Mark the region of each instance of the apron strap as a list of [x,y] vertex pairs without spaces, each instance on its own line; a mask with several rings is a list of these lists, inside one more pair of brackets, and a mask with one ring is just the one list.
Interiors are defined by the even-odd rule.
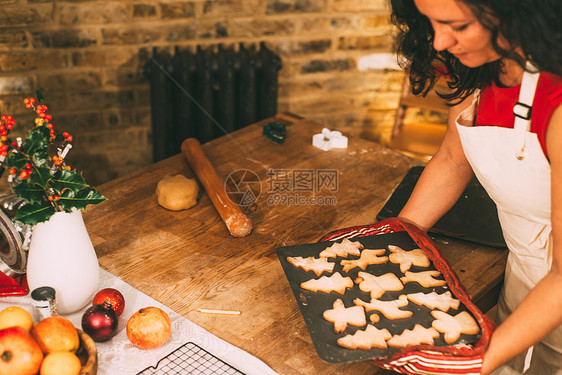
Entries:
[[518,101],[513,108],[513,113],[515,117],[514,129],[516,134],[516,146],[517,146],[515,155],[518,160],[523,160],[525,156],[526,134],[531,129],[531,123],[532,105],[540,73],[530,62],[527,62],[525,71],[523,75]]

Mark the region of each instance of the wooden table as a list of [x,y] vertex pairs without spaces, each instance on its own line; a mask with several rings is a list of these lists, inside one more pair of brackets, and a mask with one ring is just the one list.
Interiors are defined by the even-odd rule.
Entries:
[[[255,229],[248,237],[232,238],[206,195],[203,191],[197,205],[189,210],[175,212],[166,210],[157,204],[155,189],[157,182],[167,175],[182,174],[189,177],[195,176],[182,155],[177,155],[100,186],[99,190],[109,199],[101,205],[88,208],[84,215],[87,227],[98,255],[101,267],[221,338],[259,358],[280,374],[339,374],[386,373],[368,362],[336,365],[323,362],[317,355],[304,322],[276,254],[277,247],[315,242],[328,232],[350,226],[374,223],[376,215],[409,168],[421,163],[372,142],[351,137],[348,149],[319,150],[311,145],[312,134],[321,133],[322,125],[288,114],[275,116],[275,121],[287,124],[287,138],[283,144],[277,144],[262,135],[262,128],[268,121],[252,125],[203,145],[204,150],[220,175],[225,178],[235,171],[245,169],[258,175],[261,193],[256,203],[246,209]],[[493,305],[502,279],[506,256],[505,251],[443,237],[434,237],[437,246],[448,259],[477,305],[485,311]],[[299,192],[309,203],[312,196],[325,196],[323,204],[279,205],[272,200],[282,187],[283,173],[330,171],[337,171],[337,189]],[[233,310],[242,311],[240,316],[213,315],[196,312],[197,308]],[[297,194],[296,186],[284,191],[285,196]]]

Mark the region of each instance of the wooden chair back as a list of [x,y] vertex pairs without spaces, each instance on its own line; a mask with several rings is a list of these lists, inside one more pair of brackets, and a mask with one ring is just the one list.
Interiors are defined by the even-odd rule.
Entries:
[[[402,86],[400,98],[390,139],[389,147],[424,160],[429,160],[437,150],[443,138],[446,129],[448,108],[445,101],[436,94],[435,90],[442,91],[448,89],[443,79],[436,83],[435,89],[430,91],[426,96],[416,95],[412,94],[408,76],[405,75]],[[408,110],[421,110],[435,112],[437,120],[428,121],[422,120],[409,123],[405,121]]]

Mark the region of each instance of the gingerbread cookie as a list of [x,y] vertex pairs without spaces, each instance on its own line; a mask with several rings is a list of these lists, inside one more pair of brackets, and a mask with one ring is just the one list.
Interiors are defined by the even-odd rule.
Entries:
[[415,249],[410,251],[406,251],[399,247],[394,245],[388,245],[388,249],[392,252],[389,256],[389,260],[393,263],[400,264],[400,269],[403,273],[409,270],[411,267],[413,265],[421,267],[430,267],[430,261],[421,249]]
[[434,310],[431,313],[435,319],[432,323],[432,327],[444,334],[444,338],[446,343],[450,344],[458,340],[461,334],[476,334],[480,332],[480,329],[477,323],[471,315],[467,311],[463,311],[458,314],[453,316],[441,311]]
[[355,241],[350,241],[346,238],[344,238],[341,243],[334,243],[329,247],[328,247],[319,254],[320,257],[326,257],[326,258],[330,257],[334,258],[339,256],[340,257],[347,257],[350,253],[351,255],[360,256],[360,250],[365,247],[359,242]]
[[315,258],[311,256],[306,258],[300,257],[288,257],[287,261],[296,267],[300,267],[306,271],[313,271],[318,277],[325,271],[332,272],[336,263],[330,262],[329,263],[327,258]]
[[364,331],[359,330],[352,335],[350,334],[340,338],[337,341],[338,345],[350,349],[358,349],[369,350],[373,348],[387,349],[386,341],[392,336],[387,329],[378,329],[374,326],[369,324]]
[[338,298],[333,304],[333,309],[324,311],[323,316],[327,321],[334,323],[334,329],[336,333],[344,332],[348,324],[356,326],[364,326],[366,323],[366,318],[364,309],[360,306],[354,306],[346,308],[342,300]]
[[301,288],[309,290],[314,292],[321,291],[328,293],[334,291],[340,294],[344,294],[346,288],[350,288],[354,286],[352,279],[349,277],[343,277],[339,272],[335,272],[331,277],[323,276],[318,279],[311,279],[304,282],[300,284]]
[[364,307],[367,312],[371,311],[376,310],[380,312],[387,318],[392,320],[397,319],[407,318],[413,315],[413,311],[401,310],[399,308],[408,305],[408,298],[404,295],[400,295],[398,299],[394,300],[387,301],[383,301],[376,299],[372,299],[368,303],[358,298],[353,301],[356,305]]
[[405,276],[400,278],[401,282],[405,284],[409,282],[417,282],[421,285],[426,288],[446,285],[446,280],[440,280],[433,278],[442,274],[438,271],[434,270],[428,270],[430,271],[414,272],[406,271]]
[[435,309],[436,308],[446,313],[450,308],[458,309],[460,305],[460,300],[453,298],[450,291],[448,291],[440,295],[436,292],[426,293],[428,294],[422,292],[409,294],[406,295],[409,300],[419,305],[423,305],[431,309]]
[[396,276],[392,273],[388,273],[381,276],[375,276],[371,274],[364,272],[360,271],[355,281],[359,286],[360,290],[371,293],[371,298],[378,298],[382,296],[386,291],[395,291],[402,290],[404,286]]
[[401,335],[395,335],[387,341],[388,346],[393,347],[404,347],[422,344],[434,345],[434,339],[439,337],[439,333],[436,329],[432,328],[425,328],[419,324],[416,324],[412,330],[407,329],[403,331]]
[[343,266],[343,271],[346,272],[356,267],[358,267],[365,270],[368,265],[375,264],[380,264],[384,263],[388,261],[388,256],[381,256],[387,252],[383,249],[366,249],[361,252],[360,258],[355,260],[343,260],[339,263]]

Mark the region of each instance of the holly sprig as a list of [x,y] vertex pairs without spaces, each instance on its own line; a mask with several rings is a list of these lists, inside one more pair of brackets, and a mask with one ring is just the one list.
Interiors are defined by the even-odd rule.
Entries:
[[72,147],[73,137],[67,133],[56,134],[52,122],[52,116],[47,113],[48,109],[41,94],[37,93],[37,100],[33,98],[24,99],[25,106],[36,113],[35,127],[30,130],[25,140],[19,137],[15,140],[9,139],[9,134],[16,123],[12,116],[0,115],[0,164],[5,162],[9,172],[8,180],[11,186],[11,190],[19,197],[24,199],[24,204],[19,207],[15,216],[14,220],[26,225],[33,225],[46,221],[56,212],[71,212],[76,209],[83,210],[89,205],[96,205],[107,199],[94,188],[87,184],[81,174],[66,163],[65,156]]

